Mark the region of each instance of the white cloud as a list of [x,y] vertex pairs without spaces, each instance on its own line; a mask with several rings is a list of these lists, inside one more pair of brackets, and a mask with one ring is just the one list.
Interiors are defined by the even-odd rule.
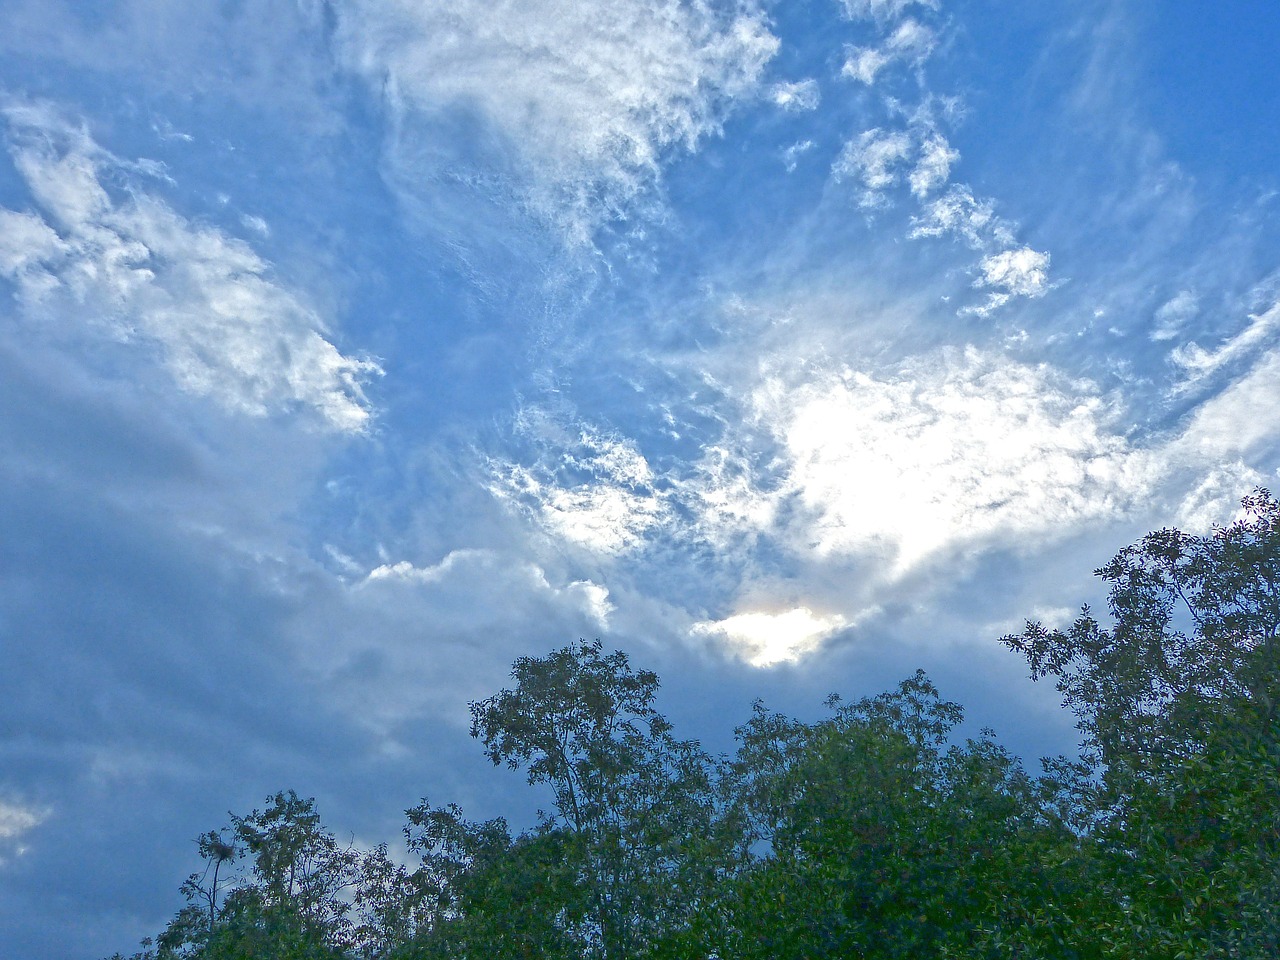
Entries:
[[847,142],[831,168],[834,179],[857,179],[864,187],[858,202],[864,208],[884,207],[888,202],[887,191],[906,180],[914,197],[922,204],[922,214],[913,216],[910,239],[937,238],[953,235],[986,254],[977,265],[979,274],[973,286],[991,290],[984,304],[960,308],[960,313],[987,316],[1016,297],[1040,298],[1053,287],[1049,280],[1050,253],[1016,245],[1014,226],[994,213],[994,201],[976,198],[969,187],[959,183],[931,201],[929,196],[944,186],[959,155],[926,115],[919,114],[907,130],[889,131],[874,127]]
[[10,841],[35,828],[47,818],[47,811],[41,811],[22,805],[6,801],[0,800],[0,840]]
[[832,167],[833,176],[838,180],[848,177],[858,179],[866,187],[859,202],[864,206],[877,206],[883,203],[883,191],[899,182],[904,168],[912,154],[915,146],[912,138],[903,131],[885,131],[879,128],[873,128],[862,133],[856,138],[847,142]]
[[[482,590],[493,598],[505,594],[510,601],[518,595],[542,596],[554,603],[567,606],[600,629],[606,629],[614,606],[610,601],[608,589],[589,580],[573,581],[561,587],[554,587],[547,579],[545,572],[535,564],[502,555],[492,550],[462,549],[450,552],[439,564],[419,568],[407,560],[382,565],[370,571],[365,580],[366,585],[379,582],[414,584],[434,590],[442,596],[457,593],[460,584],[484,584]],[[475,617],[475,587],[465,590],[457,612]]]
[[17,212],[0,207],[0,273],[16,282],[18,293],[23,299],[38,301],[57,287],[60,281],[44,265],[61,257],[67,250],[67,246],[44,220],[34,214]]
[[847,53],[846,60],[841,70],[841,75],[858,80],[868,85],[873,83],[877,74],[892,61],[891,55],[886,51],[876,48],[851,48]]
[[[755,567],[767,553],[790,563],[830,565],[879,557],[886,576],[899,577],[940,553],[1001,542],[1037,545],[1125,514],[1150,494],[1161,464],[1171,463],[1168,451],[1133,448],[1118,429],[1119,410],[1090,384],[969,347],[910,359],[892,376],[821,364],[775,360],[741,391],[741,410],[697,462],[675,475],[657,475],[632,441],[584,430],[577,434],[540,427],[541,454],[527,463],[491,461],[491,492],[512,509],[534,520],[547,535],[608,558],[639,552],[662,542],[704,546],[726,563]],[[1201,471],[1205,456],[1180,458]]]
[[801,155],[813,148],[814,144],[812,140],[807,139],[796,143],[783,150],[783,163],[788,173],[794,172],[798,164],[799,158]]
[[816,80],[806,79],[800,81],[775,84],[770,91],[770,99],[778,106],[786,110],[796,112],[815,110],[820,104],[820,89]]
[[670,522],[670,506],[666,494],[658,488],[652,469],[632,441],[604,434],[582,424],[575,436],[536,411],[527,411],[522,428],[537,444],[541,453],[529,466],[508,460],[490,460],[490,492],[507,507],[530,518],[552,536],[603,556],[617,556],[643,548],[650,533]]
[[1187,457],[1211,462],[1225,458],[1259,454],[1270,448],[1280,436],[1280,428],[1273,412],[1280,408],[1280,349],[1274,349],[1263,355],[1250,370],[1197,408],[1179,442]]
[[[1177,387],[1176,392],[1184,392],[1225,367],[1238,361],[1274,338],[1275,331],[1280,325],[1280,302],[1261,313],[1249,315],[1249,326],[1213,351],[1206,350],[1193,341],[1176,348],[1170,355],[1170,360],[1184,372],[1186,379]],[[1191,304],[1180,308],[1194,316],[1194,299]]]
[[1211,466],[1196,485],[1184,496],[1176,507],[1174,523],[1180,529],[1190,532],[1208,532],[1216,524],[1228,523],[1243,516],[1239,505],[1242,498],[1265,481],[1263,475],[1240,460]]
[[22,837],[40,825],[48,818],[50,811],[7,800],[0,799],[0,865],[4,865],[9,854],[21,856],[28,851],[22,842]]
[[974,282],[975,287],[993,289],[985,305],[966,308],[964,312],[986,315],[1015,297],[1040,298],[1050,289],[1048,274],[1050,255],[1045,252],[1036,251],[1029,247],[1024,246],[983,257],[979,265],[982,274]]
[[1183,290],[1156,310],[1154,316],[1155,326],[1150,335],[1153,341],[1164,341],[1174,339],[1185,326],[1199,314],[1199,298],[1191,291]]
[[[929,124],[917,124],[908,130],[888,131],[878,128],[867,130],[847,142],[832,166],[832,174],[837,181],[847,178],[859,180],[865,188],[859,203],[865,207],[883,206],[887,201],[884,193],[905,180],[915,198],[922,200],[947,182],[952,166],[959,158],[959,153],[952,148],[944,136]],[[914,230],[912,236],[925,235]]]
[[243,214],[240,218],[241,224],[246,228],[256,233],[265,238],[271,235],[270,227],[264,219],[256,215]]
[[[1075,529],[1082,522],[1121,513],[1145,491],[1150,480],[1150,460],[1111,429],[1115,413],[1088,385],[1068,382],[1042,367],[1028,367],[970,348],[908,363],[898,377],[883,378],[845,368],[814,376],[810,369],[798,383],[780,371],[764,379],[750,396],[752,430],[768,430],[777,446],[779,481],[770,488],[773,511],[752,505],[750,519],[773,525],[768,533],[798,553],[826,557],[881,553],[899,573],[944,548],[1002,537],[1029,537],[1039,542]],[[723,444],[732,448],[757,442],[727,436]],[[709,498],[707,510],[712,519],[726,511]],[[765,492],[759,483],[744,483],[758,497]]]
[[920,147],[918,162],[908,178],[913,195],[920,199],[925,198],[929,193],[945,184],[949,178],[952,164],[960,159],[959,152],[953,149],[945,138],[935,132],[924,139]]
[[956,234],[972,247],[980,249],[992,241],[1010,243],[1014,240],[1010,226],[998,218],[994,211],[994,201],[987,199],[978,200],[967,186],[956,185],[943,195],[925,205],[921,216],[913,218],[913,227],[909,237],[916,239],[926,237],[939,238],[949,234]]
[[[924,99],[913,111],[894,100],[888,101],[891,110],[908,116],[908,129],[888,132],[876,127],[847,142],[832,168],[834,178],[857,177],[864,187],[858,203],[866,209],[888,205],[887,192],[905,179],[914,198],[921,204],[921,212],[913,217],[909,237],[916,239],[954,235],[985,255],[978,265],[979,275],[974,286],[991,290],[984,304],[962,307],[958,313],[986,316],[1018,296],[1040,298],[1051,288],[1048,278],[1049,254],[1016,244],[1014,227],[994,214],[994,200],[976,198],[968,185],[956,184],[941,196],[929,199],[946,185],[960,156],[939,129],[934,108],[942,106],[944,116],[959,113],[959,98],[938,98],[925,91]],[[883,39],[877,46],[848,46],[842,75],[871,86],[883,69],[898,62],[918,67],[932,54],[939,38],[933,29],[905,13],[913,5],[937,10],[937,3],[914,3],[909,0],[843,0],[848,17],[876,20]]]
[[[751,4],[623,0],[604,4],[583,0],[351,0],[337,5],[339,45],[343,61],[384,94],[404,137],[404,117],[439,118],[458,112],[477,115],[505,140],[505,150],[518,158],[521,195],[531,211],[560,225],[572,240],[587,243],[596,223],[626,215],[633,202],[656,185],[663,156],[675,149],[693,150],[701,138],[718,132],[725,111],[734,100],[755,96],[764,67],[779,47],[762,11]],[[440,170],[417,169],[422,152],[407,148],[405,179],[434,177]],[[434,144],[429,149],[448,151],[452,144]]]
[[370,416],[361,381],[381,371],[373,362],[346,356],[323,337],[324,323],[316,313],[270,277],[270,267],[245,244],[210,227],[193,224],[136,185],[118,199],[104,186],[104,175],[158,174],[155,165],[125,162],[99,147],[88,135],[43,105],[18,105],[6,109],[13,160],[45,217],[1,209],[0,272],[14,283],[27,314],[44,322],[55,318],[81,333],[91,329],[121,341],[137,341],[157,348],[172,376],[185,391],[211,397],[228,408],[256,415],[303,406],[316,411],[331,428],[352,432],[362,429]]
[[846,16],[852,19],[874,19],[881,22],[893,20],[899,17],[907,10],[913,7],[921,7],[933,10],[938,9],[938,0],[840,0]]
[[759,535],[773,528],[781,506],[777,491],[764,489],[748,451],[718,444],[705,447],[691,478],[679,485],[683,497],[694,504],[693,535],[721,552],[731,550],[742,542],[753,543]]
[[936,45],[936,36],[932,30],[915,20],[908,19],[897,26],[882,45],[874,47],[849,47],[841,74],[868,85],[873,84],[882,69],[899,61],[916,67],[929,57]]
[[840,615],[819,616],[802,606],[781,613],[749,612],[734,615],[719,621],[701,621],[692,625],[690,632],[694,637],[713,638],[725,644],[738,656],[753,666],[764,667],[797,660],[813,652],[827,639],[847,625],[848,621]]
[[[977,266],[979,273],[973,286],[992,290],[984,304],[960,308],[960,313],[987,316],[1016,297],[1040,298],[1055,286],[1049,280],[1050,253],[1015,244],[1015,225],[997,216],[993,199],[977,199],[967,185],[958,184],[951,187],[946,193],[923,205],[921,215],[912,218],[911,239],[940,238],[951,235],[963,240],[969,247],[986,253]],[[938,151],[939,177],[945,176],[941,165],[952,161],[944,140]],[[920,168],[928,169],[923,161]]]

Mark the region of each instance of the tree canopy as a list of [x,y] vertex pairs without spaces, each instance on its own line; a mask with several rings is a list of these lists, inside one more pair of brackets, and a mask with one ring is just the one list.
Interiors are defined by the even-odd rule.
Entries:
[[473,734],[489,759],[550,788],[555,806],[515,836],[504,820],[469,821],[459,807],[422,801],[407,811],[406,857],[341,845],[322,823],[313,802],[286,791],[196,841],[203,867],[180,887],[188,903],[135,960],[502,958],[975,958],[1273,958],[1280,953],[1280,506],[1265,490],[1245,499],[1243,519],[1203,536],[1162,529],[1125,548],[1096,572],[1111,587],[1105,619],[1087,609],[1062,629],[1033,621],[1001,642],[1027,659],[1033,678],[1053,678],[1082,730],[1081,756],[1046,760],[1034,775],[989,732],[961,739],[962,712],[919,671],[889,692],[848,703],[833,695],[824,718],[807,723],[757,705],[738,729],[735,755],[712,758],[695,741],[678,739],[656,706],[659,679],[595,640],[515,661],[511,687],[470,705]]

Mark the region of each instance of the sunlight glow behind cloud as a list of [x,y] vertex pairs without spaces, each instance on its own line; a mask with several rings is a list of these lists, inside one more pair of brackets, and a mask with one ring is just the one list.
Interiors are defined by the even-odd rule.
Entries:
[[937,550],[1000,535],[1050,537],[1087,519],[1125,509],[1149,484],[1147,461],[1112,430],[1108,405],[1085,385],[1064,383],[1047,369],[1024,366],[971,349],[916,360],[897,377],[876,377],[847,368],[793,382],[780,373],[767,379],[752,393],[753,418],[770,430],[785,453],[785,478],[775,497],[794,497],[802,508],[786,533],[794,549],[813,548],[820,556],[887,549],[897,570],[905,570]]
[[750,612],[734,615],[719,621],[701,621],[691,626],[691,634],[696,637],[714,638],[728,645],[734,653],[753,666],[763,668],[786,662],[794,662],[815,651],[823,642],[849,623],[840,615],[818,616],[807,607],[798,607],[781,613]]

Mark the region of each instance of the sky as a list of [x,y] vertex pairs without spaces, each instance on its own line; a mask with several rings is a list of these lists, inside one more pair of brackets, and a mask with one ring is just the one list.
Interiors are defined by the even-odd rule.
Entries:
[[328,825],[360,846],[397,840],[405,809],[424,797],[528,824],[538,801],[514,772],[491,769],[468,734],[468,704],[503,687],[512,659],[595,637],[663,677],[659,704],[682,734],[723,752],[754,701],[813,718],[827,694],[874,695],[919,669],[1027,760],[1072,750],[1077,736],[1054,691],[997,641],[1031,617],[1058,626],[1106,592],[1090,572],[1149,529],[1210,530],[1280,467],[1280,300],[1278,12],[1253,2],[1101,0],[187,0],[0,0],[0,955],[69,960],[131,951],[176,911],[199,836],[283,788],[314,797]]

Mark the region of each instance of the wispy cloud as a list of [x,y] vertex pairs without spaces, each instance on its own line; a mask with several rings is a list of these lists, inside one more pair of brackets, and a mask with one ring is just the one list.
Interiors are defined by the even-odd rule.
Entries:
[[1050,288],[1048,273],[1050,261],[1049,254],[1025,246],[1006,250],[984,257],[978,266],[982,274],[973,282],[975,287],[991,289],[986,304],[961,309],[961,313],[970,312],[985,316],[1017,296],[1032,298],[1042,297]]
[[924,205],[920,214],[912,218],[911,238],[940,237],[953,234],[974,249],[1014,243],[1014,225],[995,214],[995,202],[990,198],[977,199],[968,186],[954,185],[944,194]]
[[[361,382],[380,372],[376,362],[346,356],[325,338],[325,322],[297,296],[272,278],[270,267],[248,245],[213,228],[189,221],[142,187],[147,177],[163,174],[156,165],[124,161],[98,146],[87,132],[45,104],[17,104],[5,109],[12,157],[41,213],[0,210],[0,270],[15,286],[20,303],[33,322],[55,321],[73,335],[97,335],[156,348],[179,387],[192,393],[211,397],[226,407],[257,416],[302,407],[316,412],[327,426],[342,431],[362,430],[371,415]],[[108,189],[108,180],[129,180],[125,191]]]
[[531,442],[534,460],[523,463],[507,459],[490,460],[491,493],[512,510],[533,520],[542,530],[572,545],[603,556],[617,556],[644,548],[651,533],[669,522],[671,507],[650,465],[631,440],[604,433],[587,424],[562,422],[537,408],[525,409],[517,427],[519,434]]
[[[737,99],[756,96],[764,67],[779,47],[762,11],[751,3],[731,4],[702,0],[676,5],[654,0],[621,0],[613,3],[500,0],[410,3],[405,0],[350,0],[337,6],[342,60],[381,91],[401,133],[394,147],[404,183],[468,175],[468,151],[489,151],[499,168],[514,169],[511,188],[532,213],[559,226],[573,243],[589,244],[597,224],[624,217],[659,184],[661,162],[669,151],[695,149],[699,140],[718,131],[726,110]],[[412,144],[404,137],[432,137],[432,123],[460,113],[475,116],[467,145]],[[798,106],[812,95],[804,86],[792,93]],[[465,126],[453,128],[454,134],[469,137]]]
[[917,162],[908,179],[912,194],[916,197],[922,199],[948,181],[952,165],[960,159],[960,155],[939,132],[934,131],[923,138],[919,146],[919,154]]
[[1164,341],[1176,338],[1182,329],[1199,314],[1199,299],[1192,291],[1183,290],[1156,309],[1154,316],[1155,325],[1150,334],[1150,338],[1155,341]]
[[861,132],[856,138],[847,142],[832,167],[832,173],[837,181],[847,178],[857,179],[865,188],[858,202],[865,207],[877,207],[887,203],[885,191],[900,182],[916,148],[912,138],[905,131],[885,131],[878,127]]
[[851,19],[870,18],[883,22],[896,19],[911,8],[921,8],[937,10],[939,6],[938,0],[839,0],[846,16]]
[[901,62],[913,66],[919,66],[930,56],[936,44],[936,36],[930,28],[913,19],[907,19],[898,25],[881,45],[869,47],[849,47],[846,52],[846,59],[841,71],[842,75],[869,85],[873,84],[882,70],[890,65]]
[[[834,180],[854,179],[865,188],[859,199],[860,205],[869,208],[885,207],[891,202],[890,191],[905,182],[913,197],[922,202],[948,182],[952,167],[960,158],[959,152],[953,148],[931,118],[922,112],[904,129],[872,128],[847,141],[831,167]],[[912,236],[939,235],[922,233],[913,230]]]
[[922,99],[914,106],[904,105],[897,97],[884,97],[887,113],[906,121],[896,129],[876,126],[849,139],[831,169],[835,180],[853,179],[864,187],[857,201],[863,208],[882,208],[892,204],[892,192],[904,183],[919,206],[908,235],[913,239],[955,237],[983,254],[973,286],[989,290],[985,303],[960,307],[959,314],[987,316],[1017,297],[1041,298],[1052,287],[1048,275],[1050,254],[1017,243],[1015,224],[994,215],[995,200],[975,197],[969,185],[957,183],[940,196],[961,157],[942,130],[944,119],[961,113],[960,101],[953,97],[940,98],[930,91],[923,67],[938,45],[938,33],[924,22],[907,15],[911,7],[937,11],[938,3],[907,0],[843,0],[847,17],[874,21],[882,39],[872,46],[848,46],[841,76],[869,86],[876,84],[882,72],[897,65],[913,68]]
[[[1276,338],[1277,330],[1280,326],[1280,303],[1275,303],[1263,312],[1248,315],[1248,326],[1213,350],[1206,350],[1194,341],[1187,342],[1171,351],[1170,360],[1184,373],[1184,378],[1175,388],[1175,393],[1181,394],[1193,389],[1223,369],[1239,362]],[[1161,308],[1164,318],[1157,314],[1157,319],[1175,324],[1174,331],[1182,325],[1188,314],[1194,316],[1196,305],[1193,297],[1188,303],[1181,295]]]
[[819,106],[821,98],[820,88],[816,80],[810,79],[775,84],[769,91],[769,96],[773,103],[785,110],[795,112],[815,110]]
[[794,172],[798,166],[800,157],[814,147],[814,142],[808,138],[790,145],[782,151],[783,164],[788,173]]
[[23,803],[0,799],[0,866],[3,866],[9,857],[23,855],[28,851],[21,839],[49,818],[50,811]]
[[877,127],[865,131],[847,142],[831,168],[834,180],[853,179],[862,185],[858,205],[871,209],[889,206],[894,188],[906,183],[922,212],[911,217],[910,239],[954,237],[985,254],[976,267],[977,275],[973,286],[990,290],[986,302],[960,308],[960,313],[987,316],[1016,297],[1039,298],[1053,288],[1049,278],[1050,254],[1016,243],[1016,225],[996,215],[994,200],[976,198],[968,185],[954,184],[940,196],[932,196],[947,184],[954,164],[961,159],[926,111],[919,111],[906,129],[888,130]]
[[1180,439],[1187,456],[1197,456],[1210,461],[1241,457],[1252,458],[1264,453],[1280,438],[1280,426],[1270,412],[1280,408],[1280,348],[1262,353],[1253,365],[1227,385],[1218,393],[1197,407]]

